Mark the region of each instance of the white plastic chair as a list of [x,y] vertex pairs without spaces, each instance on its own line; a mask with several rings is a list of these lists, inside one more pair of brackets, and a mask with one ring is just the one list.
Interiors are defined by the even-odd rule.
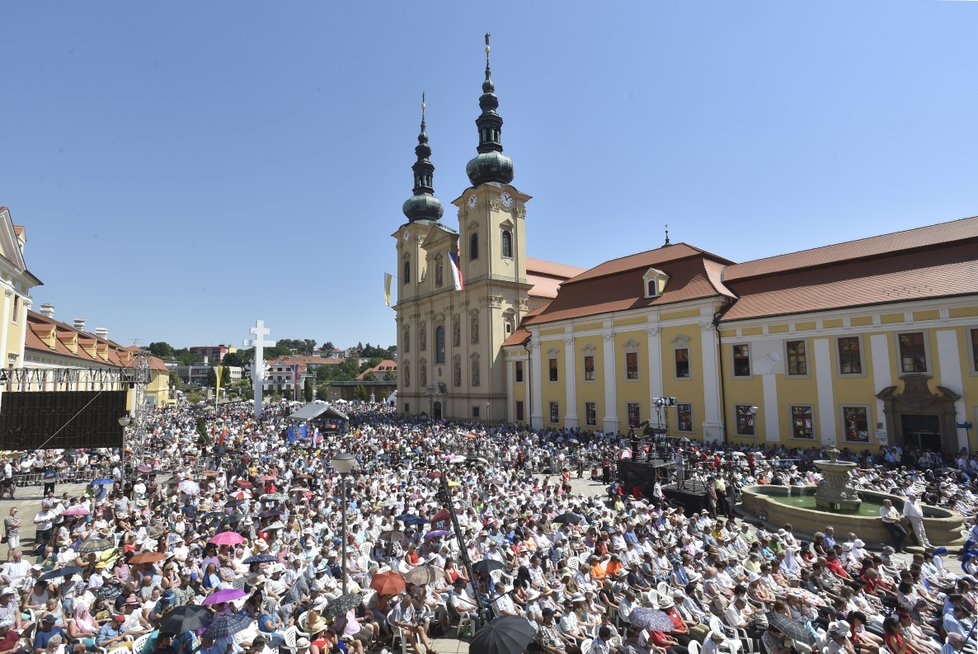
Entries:
[[657,584],[656,589],[659,595],[663,597],[670,596],[670,589],[669,584],[665,581],[661,581]]
[[[721,633],[726,637],[724,647],[729,650],[730,654],[737,654],[744,646],[736,629],[723,623],[719,617],[713,616],[710,620],[710,628]],[[750,638],[746,641],[750,644]],[[752,648],[748,650],[752,652]]]
[[581,646],[581,650],[582,654],[590,654],[591,647],[594,639],[587,639],[582,642]]
[[132,654],[141,654],[142,651],[146,643],[149,639],[151,634],[144,634],[136,639],[132,644],[131,651]]
[[700,654],[701,646],[699,642],[695,640],[691,639],[687,646],[688,650],[688,654]]

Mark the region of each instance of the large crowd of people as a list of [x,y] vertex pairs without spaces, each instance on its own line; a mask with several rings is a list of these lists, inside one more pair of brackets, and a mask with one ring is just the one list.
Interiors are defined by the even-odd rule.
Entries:
[[[349,424],[339,431],[290,429],[290,404],[272,405],[258,421],[246,404],[158,409],[129,441],[133,451],[78,451],[11,453],[0,464],[7,485],[24,472],[41,472],[45,496],[36,512],[11,506],[3,521],[7,558],[0,568],[0,654],[80,654],[96,650],[158,654],[362,653],[395,648],[425,654],[438,636],[467,638],[493,619],[523,617],[534,634],[526,649],[553,654],[801,653],[930,654],[974,651],[977,584],[968,567],[954,573],[947,548],[933,548],[903,512],[888,516],[904,531],[900,541],[925,546],[912,555],[827,528],[808,540],[788,525],[767,526],[733,517],[739,487],[749,484],[817,485],[821,479],[812,466],[820,451],[725,446],[722,452],[699,443],[573,431],[535,431],[513,425],[467,424],[397,416],[389,406],[349,405]],[[974,455],[941,456],[893,447],[877,453],[842,451],[841,456],[858,462],[854,484],[962,512],[973,526],[978,502],[978,460]],[[695,514],[666,499],[659,484],[649,494],[616,482],[615,465],[624,457],[672,460],[686,480],[706,488],[707,508]],[[55,485],[88,469],[98,470],[79,494]],[[356,465],[349,475],[339,475],[331,461],[339,451],[353,455]],[[34,538],[22,537],[28,523],[34,526]]]

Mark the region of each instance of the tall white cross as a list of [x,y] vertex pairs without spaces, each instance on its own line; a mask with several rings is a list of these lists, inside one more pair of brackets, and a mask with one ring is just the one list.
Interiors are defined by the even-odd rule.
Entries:
[[254,347],[254,356],[252,368],[252,376],[254,391],[254,414],[256,419],[261,417],[263,406],[263,382],[265,378],[264,346],[275,347],[275,341],[265,340],[264,337],[270,334],[270,330],[264,326],[263,320],[257,320],[256,325],[249,330],[254,337],[253,339],[245,339],[243,343],[244,347]]

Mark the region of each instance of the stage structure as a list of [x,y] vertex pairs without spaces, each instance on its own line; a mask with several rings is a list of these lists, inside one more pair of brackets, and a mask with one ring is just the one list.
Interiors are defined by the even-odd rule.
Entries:
[[[103,447],[123,447],[125,430],[120,419],[130,424],[140,456],[143,448],[145,425],[145,388],[150,380],[149,353],[138,353],[129,367],[92,369],[56,367],[44,368],[19,368],[0,371],[0,399],[0,450],[23,450]],[[132,396],[133,415],[128,414],[127,406],[130,392]]]

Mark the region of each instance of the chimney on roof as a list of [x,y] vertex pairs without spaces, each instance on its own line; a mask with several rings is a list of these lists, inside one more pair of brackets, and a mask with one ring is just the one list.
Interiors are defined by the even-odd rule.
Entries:
[[104,327],[96,327],[95,334],[98,338],[106,340],[108,339],[108,329]]
[[73,322],[73,326],[76,330],[81,331],[85,331],[85,320],[76,318]]
[[40,314],[50,319],[54,320],[54,305],[49,303],[45,303],[40,305]]

